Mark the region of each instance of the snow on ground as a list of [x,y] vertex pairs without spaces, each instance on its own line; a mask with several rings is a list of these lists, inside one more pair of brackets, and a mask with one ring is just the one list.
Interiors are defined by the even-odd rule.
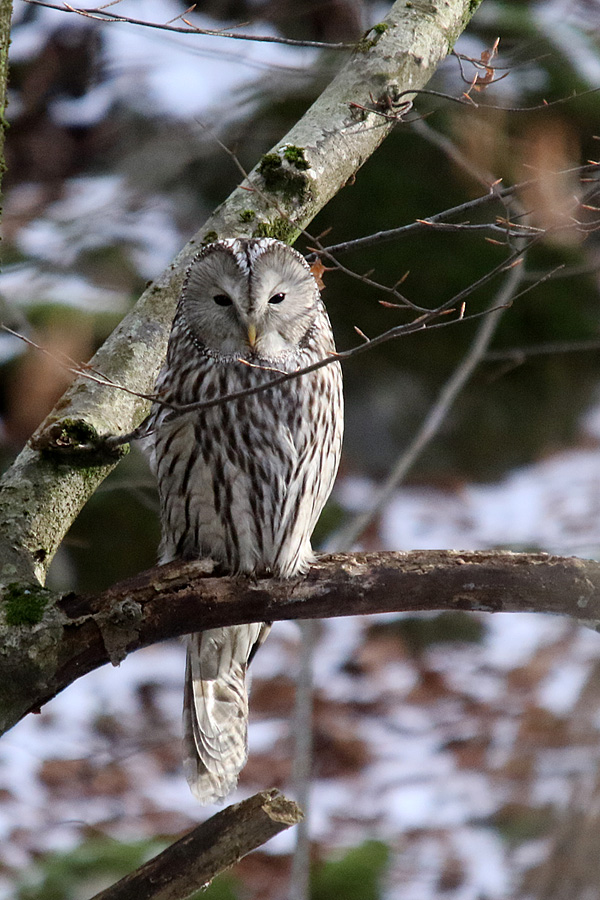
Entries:
[[[496,484],[470,484],[451,492],[428,486],[403,488],[389,503],[382,517],[380,528],[383,549],[424,549],[447,548],[476,550],[493,547],[538,548],[548,552],[595,557],[600,547],[600,471],[597,448],[586,450],[568,451],[509,473]],[[352,508],[360,507],[372,494],[373,485],[366,480],[349,479],[339,489],[339,502]]]
[[[65,181],[60,199],[47,205],[42,213],[17,230],[14,245],[28,260],[5,266],[0,279],[0,286],[5,300],[15,309],[50,302],[85,309],[96,313],[104,311],[125,312],[129,301],[127,292],[98,286],[70,269],[82,253],[115,247],[126,248],[136,271],[146,278],[155,277],[172,259],[184,243],[174,223],[173,201],[156,195],[145,198],[128,185],[124,176],[115,174],[106,176],[78,177]],[[6,213],[7,227],[42,197],[42,186],[22,185],[9,192]]]

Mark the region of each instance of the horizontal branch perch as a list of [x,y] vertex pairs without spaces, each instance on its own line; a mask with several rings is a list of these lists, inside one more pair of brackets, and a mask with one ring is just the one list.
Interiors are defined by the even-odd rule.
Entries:
[[[28,712],[37,709],[74,680],[110,660],[116,665],[130,652],[155,642],[200,630],[239,623],[425,610],[531,611],[569,615],[595,627],[600,623],[600,562],[540,554],[440,551],[410,551],[327,555],[320,558],[305,577],[288,581],[213,576],[210,562],[175,562],[148,570],[95,596],[68,595],[57,598],[40,588],[29,588],[4,604],[11,612],[4,617],[12,623],[0,626],[0,682],[6,686],[0,697],[0,726],[4,731]],[[32,625],[34,610],[39,609],[38,621]]]
[[132,873],[109,888],[94,896],[93,900],[183,900],[207,885],[219,873],[229,868],[250,852],[263,844],[278,833],[301,821],[303,814],[298,805],[274,789],[258,793],[240,803],[229,806],[201,824]]

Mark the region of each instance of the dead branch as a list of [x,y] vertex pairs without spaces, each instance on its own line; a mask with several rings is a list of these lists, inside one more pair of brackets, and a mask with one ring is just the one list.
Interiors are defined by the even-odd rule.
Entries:
[[[291,620],[380,613],[449,610],[542,612],[574,616],[583,623],[600,628],[600,562],[540,554],[442,551],[427,551],[335,554],[322,557],[303,578],[288,581],[213,576],[210,562],[176,562],[150,570],[118,584],[97,596],[67,595],[57,598],[40,588],[26,588],[12,599],[13,621],[0,625],[0,641],[4,649],[0,659],[0,682],[3,686],[0,710],[0,732],[8,729],[28,712],[35,711],[77,678],[110,661],[117,664],[133,651],[165,639],[220,626],[259,621]],[[23,610],[23,624],[15,624],[19,611]],[[39,609],[37,622],[30,612]]]
[[132,873],[107,889],[94,896],[93,900],[177,900],[183,900],[208,885],[215,876],[229,868],[250,852],[263,844],[277,834],[303,820],[302,811],[298,805],[273,789],[259,793],[239,803],[229,806],[204,822]]

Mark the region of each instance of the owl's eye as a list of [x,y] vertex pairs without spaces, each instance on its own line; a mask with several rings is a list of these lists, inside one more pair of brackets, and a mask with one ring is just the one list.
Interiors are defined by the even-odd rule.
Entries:
[[219,294],[212,297],[215,303],[220,306],[227,306],[232,305],[232,301],[230,297],[224,294]]
[[270,298],[268,302],[272,304],[276,304],[281,303],[284,299],[286,294],[282,293],[277,293]]

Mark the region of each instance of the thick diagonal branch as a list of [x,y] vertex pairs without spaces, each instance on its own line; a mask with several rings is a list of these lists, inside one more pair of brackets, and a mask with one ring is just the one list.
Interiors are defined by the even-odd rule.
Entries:
[[299,806],[273,789],[259,793],[240,803],[229,806],[200,825],[132,873],[109,888],[94,896],[93,900],[183,900],[207,885],[218,874],[229,868],[246,855],[282,831],[302,820],[302,812]]
[[[600,623],[600,562],[539,554],[439,551],[427,551],[336,554],[323,557],[303,578],[287,581],[212,576],[210,564],[177,562],[155,568],[119,584],[97,596],[66,595],[55,599],[41,590],[14,594],[10,607],[12,624],[0,624],[0,684],[0,731],[7,729],[29,711],[37,709],[78,677],[109,661],[116,664],[132,651],[164,639],[220,626],[257,621],[304,619],[389,612],[433,610],[533,611],[569,615],[595,627]],[[39,622],[30,625],[34,611],[39,610]],[[24,624],[16,624],[21,610]]]
[[[394,126],[394,120],[379,114],[378,104],[388,106],[400,92],[422,88],[451,49],[479,3],[475,0],[398,0],[387,17],[362,40],[336,78],[290,132],[258,164],[245,183],[230,195],[144,295],[92,360],[94,367],[116,382],[142,392],[151,391],[164,354],[168,332],[185,267],[202,243],[216,238],[272,234],[290,242],[359,169]],[[49,460],[28,445],[5,476],[0,488],[0,582],[43,580],[50,561],[75,516],[114,464],[85,467]],[[64,442],[93,439],[96,434],[129,432],[143,419],[147,402],[116,389],[79,379],[65,395],[43,427],[52,423]]]

